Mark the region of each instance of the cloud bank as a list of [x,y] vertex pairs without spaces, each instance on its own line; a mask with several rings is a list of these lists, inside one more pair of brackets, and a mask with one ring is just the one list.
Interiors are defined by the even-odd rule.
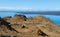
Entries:
[[38,9],[32,8],[20,8],[8,7],[0,7],[0,10],[22,10],[26,11],[24,10],[31,11],[60,11],[60,8],[38,8],[40,9],[36,8]]

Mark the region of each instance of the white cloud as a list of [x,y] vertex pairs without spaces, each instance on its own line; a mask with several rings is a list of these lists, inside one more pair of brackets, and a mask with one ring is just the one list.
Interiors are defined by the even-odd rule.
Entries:
[[38,8],[40,9],[36,8],[38,9],[30,8],[20,8],[8,7],[0,7],[0,10],[22,10],[26,11],[24,10],[31,11],[56,11],[60,10],[60,8]]
[[32,10],[32,8],[20,8],[8,7],[0,7],[0,10]]
[[0,7],[0,10],[13,10],[15,8],[11,7]]

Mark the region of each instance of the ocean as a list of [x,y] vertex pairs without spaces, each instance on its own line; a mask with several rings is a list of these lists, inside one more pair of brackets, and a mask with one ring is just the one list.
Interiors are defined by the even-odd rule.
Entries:
[[[60,25],[60,16],[56,15],[46,15],[34,14],[22,14],[25,15],[27,17],[39,16],[43,16],[50,19],[50,20],[54,22],[58,25]],[[12,11],[11,12],[9,11],[7,12],[0,12],[0,17],[2,17],[2,18],[6,16],[12,16],[12,17],[16,14],[20,14]]]

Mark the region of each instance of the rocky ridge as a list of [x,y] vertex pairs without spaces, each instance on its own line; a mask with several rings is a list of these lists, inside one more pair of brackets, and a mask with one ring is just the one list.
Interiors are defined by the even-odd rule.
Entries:
[[60,37],[60,27],[49,19],[44,17],[45,16],[36,16],[28,18],[24,15],[20,15],[16,14],[15,16],[14,14],[14,17],[9,16],[2,18],[0,16],[0,34],[3,35],[15,35],[21,37]]

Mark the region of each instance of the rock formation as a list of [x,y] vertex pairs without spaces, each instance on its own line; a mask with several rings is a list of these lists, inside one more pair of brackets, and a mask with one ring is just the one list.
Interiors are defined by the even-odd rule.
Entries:
[[60,37],[60,27],[49,19],[44,17],[45,16],[36,16],[29,18],[25,17],[27,16],[21,15],[16,15],[18,14],[14,15],[13,17],[10,16],[2,18],[0,16],[0,35],[16,35],[20,37]]

